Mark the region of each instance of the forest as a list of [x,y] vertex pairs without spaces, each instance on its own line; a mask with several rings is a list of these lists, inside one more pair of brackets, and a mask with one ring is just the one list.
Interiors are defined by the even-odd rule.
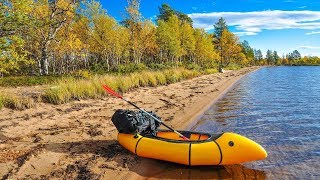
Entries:
[[[0,87],[4,87],[0,90],[0,108],[5,107],[16,109],[32,108],[36,102],[44,102],[59,104],[86,98],[100,98],[106,96],[100,84],[107,84],[117,91],[124,92],[139,87],[164,85],[199,76],[205,74],[211,74],[228,70],[234,70],[249,66],[280,65],[320,65],[320,57],[304,57],[296,50],[280,57],[276,51],[268,50],[265,57],[261,50],[251,47],[248,41],[241,42],[238,36],[231,32],[223,16],[214,25],[214,30],[210,32],[194,27],[192,19],[186,14],[172,8],[167,4],[162,4],[159,8],[159,13],[154,20],[144,18],[140,11],[140,0],[129,0],[122,20],[118,21],[103,8],[99,1],[91,0],[56,0],[52,1],[44,0],[0,0]],[[28,92],[22,92],[12,93],[10,87],[22,87],[36,85],[50,85],[40,87],[40,93]]]
[[163,4],[159,9],[159,13],[154,21],[144,19],[139,10],[141,0],[129,0],[125,10],[126,14],[122,21],[118,22],[106,12],[98,1],[92,0],[85,1],[63,0],[56,1],[40,0],[36,1],[32,0],[0,0],[0,73],[1,77],[6,76],[35,75],[57,75],[84,72],[102,74],[110,72],[116,72],[125,73],[147,69],[164,69],[172,67],[201,68],[214,68],[218,69],[232,67],[241,67],[255,65],[281,65],[320,64],[320,59],[316,57],[302,57],[297,50],[281,58],[276,51],[268,50],[264,58],[261,51],[251,48],[247,41],[240,42],[238,37],[229,30],[226,22],[222,17],[214,26],[216,30],[211,34],[202,29],[193,28],[192,19],[185,14],[173,9],[168,4]]

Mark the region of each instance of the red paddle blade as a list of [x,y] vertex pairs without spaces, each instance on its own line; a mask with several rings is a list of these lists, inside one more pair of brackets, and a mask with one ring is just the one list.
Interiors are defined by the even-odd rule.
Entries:
[[121,99],[123,99],[123,98],[120,94],[116,93],[116,92],[106,85],[102,85],[102,86],[105,90],[107,92],[112,95],[117,97]]
[[189,141],[190,141],[190,139],[184,136],[182,136],[180,137],[184,139],[182,140]]

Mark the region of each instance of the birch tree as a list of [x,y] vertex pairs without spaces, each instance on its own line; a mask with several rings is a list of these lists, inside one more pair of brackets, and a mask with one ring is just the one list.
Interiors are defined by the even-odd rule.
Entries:
[[39,0],[34,2],[34,10],[32,15],[36,22],[34,27],[32,30],[34,31],[33,38],[38,39],[39,46],[40,50],[40,54],[37,59],[39,63],[40,75],[49,75],[49,65],[48,58],[50,51],[50,44],[57,39],[56,38],[57,33],[63,26],[71,23],[74,17],[75,10],[76,4],[73,0],[65,0],[53,1],[43,0]]

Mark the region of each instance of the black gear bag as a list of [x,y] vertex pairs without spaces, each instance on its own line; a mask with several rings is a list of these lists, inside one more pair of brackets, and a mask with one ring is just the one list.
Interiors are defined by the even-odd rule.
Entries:
[[[151,134],[155,135],[157,129],[161,124],[148,115],[141,111],[137,111],[127,110],[118,109],[113,115],[111,120],[116,127],[119,132],[119,133],[134,134],[132,133],[147,134]],[[147,112],[149,113],[160,120],[160,118],[156,114],[152,112]]]

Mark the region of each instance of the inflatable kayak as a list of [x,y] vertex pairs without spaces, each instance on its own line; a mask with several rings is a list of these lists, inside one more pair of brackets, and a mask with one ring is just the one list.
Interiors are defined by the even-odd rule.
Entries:
[[201,165],[224,165],[237,164],[252,161],[265,159],[267,157],[267,153],[264,148],[257,143],[243,136],[233,133],[225,133],[214,135],[203,133],[184,131],[178,131],[182,134],[190,139],[190,141],[186,141],[180,138],[175,132],[160,130],[154,135],[138,135],[119,133],[118,136],[118,140],[121,145],[130,151],[142,157],[156,159],[192,166]]

